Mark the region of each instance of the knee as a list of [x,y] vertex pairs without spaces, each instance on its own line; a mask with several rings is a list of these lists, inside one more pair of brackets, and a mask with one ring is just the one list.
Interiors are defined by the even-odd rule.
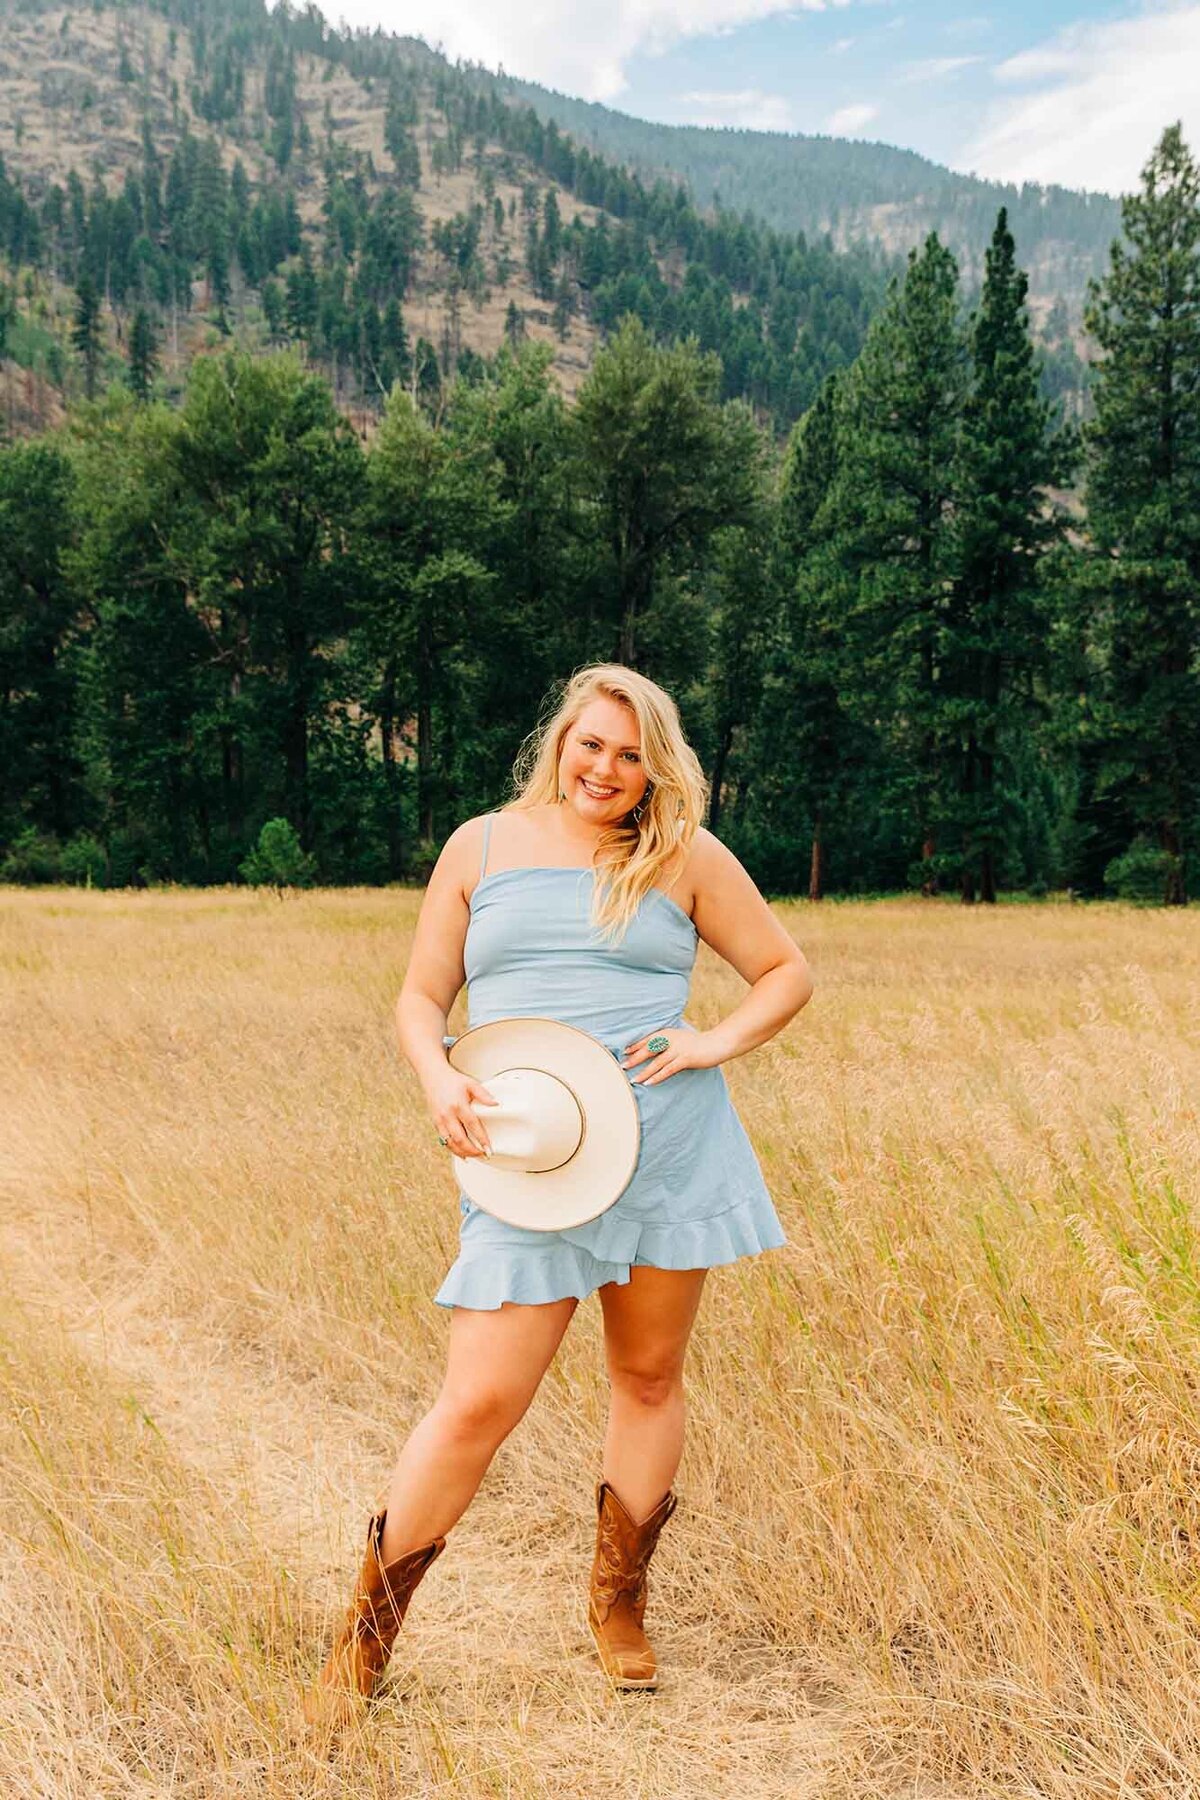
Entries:
[[455,1443],[476,1445],[483,1443],[499,1444],[518,1422],[525,1409],[525,1400],[497,1387],[485,1385],[461,1392],[443,1393],[434,1404],[433,1412],[441,1433]]
[[670,1405],[683,1394],[682,1372],[674,1365],[662,1366],[649,1365],[640,1367],[612,1366],[609,1370],[610,1386],[624,1399],[644,1408],[659,1409]]

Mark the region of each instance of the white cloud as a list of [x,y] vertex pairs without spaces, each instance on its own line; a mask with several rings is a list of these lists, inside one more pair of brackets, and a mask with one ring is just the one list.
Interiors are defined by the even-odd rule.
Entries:
[[719,35],[774,16],[839,11],[853,0],[328,0],[330,16],[345,20],[348,25],[416,35],[441,46],[449,57],[477,61],[591,100],[612,100],[626,87],[626,62],[636,54],[661,54],[685,39]]
[[833,54],[842,54],[849,50],[857,40],[853,37],[843,37],[836,40],[830,47]]
[[929,82],[942,80],[956,73],[963,68],[983,60],[977,55],[963,55],[914,60],[906,64],[898,79],[903,82]]
[[834,136],[851,136],[857,134],[861,129],[878,115],[878,107],[870,103],[856,103],[841,107],[830,116],[825,127],[827,134]]
[[1195,0],[1169,0],[1160,4],[1144,3],[1134,15],[1120,20],[1071,26],[1052,38],[999,64],[994,71],[999,84],[1012,91],[989,106],[979,132],[951,162],[962,171],[1018,182],[1028,180],[1119,192],[1137,187],[1140,171],[1166,125],[1180,119],[1194,149],[1200,139],[1200,4]]
[[703,91],[679,94],[672,103],[681,120],[700,125],[728,126],[773,131],[787,131],[793,128],[792,111],[786,97],[756,89],[723,92]]

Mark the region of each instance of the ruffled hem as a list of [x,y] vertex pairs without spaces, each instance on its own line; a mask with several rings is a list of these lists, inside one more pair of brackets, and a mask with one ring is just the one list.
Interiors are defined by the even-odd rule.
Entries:
[[443,1307],[461,1306],[473,1310],[497,1310],[507,1301],[522,1304],[544,1304],[571,1297],[581,1300],[606,1282],[629,1283],[630,1264],[604,1262],[578,1246],[553,1242],[543,1247],[523,1248],[517,1257],[492,1250],[489,1255],[460,1257],[452,1266],[434,1300]]
[[769,1197],[765,1193],[753,1196],[723,1212],[705,1219],[643,1227],[634,1264],[677,1270],[725,1265],[742,1257],[785,1246],[787,1240]]
[[706,1219],[658,1224],[625,1222],[625,1228],[635,1236],[625,1260],[607,1260],[559,1234],[545,1245],[522,1245],[509,1251],[493,1243],[455,1261],[434,1299],[445,1308],[459,1305],[474,1310],[496,1310],[508,1300],[520,1304],[544,1304],[571,1297],[581,1300],[606,1283],[628,1284],[631,1266],[649,1266],[672,1270],[714,1267],[786,1245],[787,1239],[765,1191]]

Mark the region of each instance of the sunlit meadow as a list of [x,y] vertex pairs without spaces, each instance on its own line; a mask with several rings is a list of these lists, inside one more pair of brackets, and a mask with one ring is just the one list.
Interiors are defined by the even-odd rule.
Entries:
[[[388,1684],[366,1727],[318,1754],[294,1723],[298,1686],[318,1665],[357,1568],[367,1515],[401,1439],[434,1397],[449,1321],[430,1299],[454,1253],[458,1219],[452,1175],[391,1029],[419,897],[412,891],[109,894],[5,891],[0,897],[0,1178],[3,1194],[0,1324],[0,1795],[96,1800],[417,1796],[786,1800],[1180,1798],[1200,1786],[1200,916],[1056,904],[967,911],[946,903],[777,905],[817,976],[814,1001],[776,1040],[725,1067],[791,1242],[711,1275],[689,1358],[690,1425],[676,1513],[652,1567],[649,1617],[664,1673],[658,1695],[612,1693],[596,1665],[584,1615],[605,1394],[596,1299],[581,1306],[556,1363],[414,1601]],[[687,1017],[705,1026],[737,1002],[742,982],[703,948]]]

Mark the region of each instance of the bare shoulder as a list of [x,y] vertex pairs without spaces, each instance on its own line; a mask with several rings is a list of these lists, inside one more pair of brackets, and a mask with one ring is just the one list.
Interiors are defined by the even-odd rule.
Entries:
[[732,851],[715,835],[704,826],[697,829],[691,844],[688,868],[705,873],[711,873],[724,869],[741,869],[742,865]]
[[675,878],[677,885],[672,891],[689,912],[694,912],[696,901],[722,877],[738,871],[749,880],[736,856],[708,829],[701,825],[696,831],[684,854],[684,859]]
[[480,814],[461,822],[445,840],[430,878],[429,886],[445,891],[456,888],[464,900],[469,899],[480,867],[487,814]]
[[786,961],[802,960],[801,952],[774,913],[739,858],[711,832],[701,827],[695,835],[683,876],[690,890],[690,912],[698,935],[751,983],[768,969]]

